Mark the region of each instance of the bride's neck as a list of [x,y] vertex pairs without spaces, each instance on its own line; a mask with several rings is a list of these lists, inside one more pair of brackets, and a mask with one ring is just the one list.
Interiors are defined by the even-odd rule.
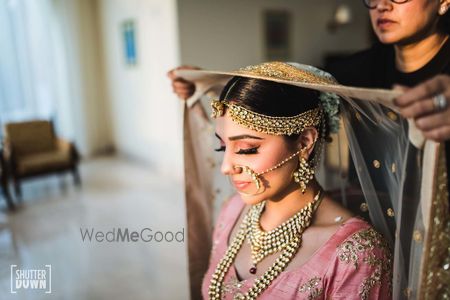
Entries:
[[307,189],[303,195],[297,185],[292,187],[284,196],[279,199],[270,199],[266,200],[265,209],[261,216],[260,223],[261,227],[266,231],[270,231],[280,225],[287,220],[313,200],[319,189],[318,183],[314,181],[309,183]]
[[448,35],[439,33],[435,33],[417,42],[401,45],[395,45],[395,60],[397,69],[402,72],[407,73],[416,71],[424,66],[433,59],[433,58],[439,51],[448,38]]

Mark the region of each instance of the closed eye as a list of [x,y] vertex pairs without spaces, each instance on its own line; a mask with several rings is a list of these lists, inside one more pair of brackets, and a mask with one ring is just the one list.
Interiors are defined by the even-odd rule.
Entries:
[[[258,153],[257,149],[258,151],[259,146],[257,147],[250,148],[244,149],[240,149],[236,152],[234,153],[238,154],[247,155],[253,154],[257,154]],[[219,148],[215,149],[214,150],[218,152],[223,152],[227,149],[226,148],[225,146],[220,146]]]
[[257,151],[259,147],[260,146],[246,149],[240,149],[235,153],[238,154],[242,154],[247,155],[252,154],[256,154],[259,152]]

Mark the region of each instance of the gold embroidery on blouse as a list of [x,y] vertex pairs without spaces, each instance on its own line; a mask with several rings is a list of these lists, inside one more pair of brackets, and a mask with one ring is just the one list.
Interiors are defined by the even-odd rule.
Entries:
[[360,289],[360,295],[361,299],[369,299],[370,294],[370,290],[377,284],[379,284],[382,280],[383,275],[386,276],[388,275],[389,288],[391,289],[390,285],[391,277],[391,260],[390,258],[386,261],[384,257],[381,259],[372,254],[364,259],[364,262],[371,266],[375,268],[374,272],[367,278],[362,282]]
[[389,289],[391,292],[392,266],[392,262],[391,253],[387,243],[381,235],[372,228],[370,228],[358,232],[354,234],[348,239],[338,246],[338,256],[339,260],[348,263],[352,263],[356,270],[359,266],[360,262],[359,256],[364,252],[376,248],[382,249],[382,257],[379,258],[372,254],[364,258],[361,262],[372,266],[374,269],[373,273],[361,283],[359,294],[361,299],[369,299],[370,291],[375,285],[380,284],[385,277],[389,285]]
[[321,278],[319,277],[313,277],[301,286],[298,290],[299,292],[304,293],[309,293],[307,299],[309,300],[313,300],[317,298],[323,293],[323,289],[321,285],[320,286]]

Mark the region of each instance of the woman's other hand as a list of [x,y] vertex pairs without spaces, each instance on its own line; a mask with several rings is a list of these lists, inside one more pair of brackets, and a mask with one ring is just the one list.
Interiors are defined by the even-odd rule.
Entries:
[[398,87],[404,90],[404,94],[400,96],[395,100],[395,104],[398,106],[403,117],[410,118],[414,120],[417,128],[422,131],[425,138],[439,142],[443,142],[450,139],[450,76],[446,75],[438,75],[427,81],[412,88]]
[[171,79],[172,83],[173,92],[180,98],[184,100],[188,99],[190,97],[194,94],[195,90],[195,84],[180,77],[176,76],[174,71],[179,70],[195,70],[199,69],[198,67],[190,66],[180,66],[176,68],[171,70],[167,73],[167,76]]

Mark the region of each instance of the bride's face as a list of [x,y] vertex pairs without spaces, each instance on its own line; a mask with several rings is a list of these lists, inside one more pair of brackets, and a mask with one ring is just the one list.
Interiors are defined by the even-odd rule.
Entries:
[[[262,172],[276,165],[290,156],[299,150],[296,146],[289,143],[281,136],[270,135],[258,132],[248,129],[233,122],[228,113],[221,117],[216,119],[216,135],[220,144],[217,150],[224,152],[221,168],[222,173],[230,177],[231,181],[238,192],[246,192],[252,184],[249,179],[249,176],[242,172],[240,168],[234,168],[237,166],[247,166],[257,173]],[[298,189],[298,185],[293,180],[292,175],[298,164],[298,157],[295,157],[278,168],[260,176],[262,184],[264,185],[264,192],[253,196],[241,194],[244,201],[248,204],[255,204],[267,199],[276,200],[280,199],[288,192],[293,189]]]

